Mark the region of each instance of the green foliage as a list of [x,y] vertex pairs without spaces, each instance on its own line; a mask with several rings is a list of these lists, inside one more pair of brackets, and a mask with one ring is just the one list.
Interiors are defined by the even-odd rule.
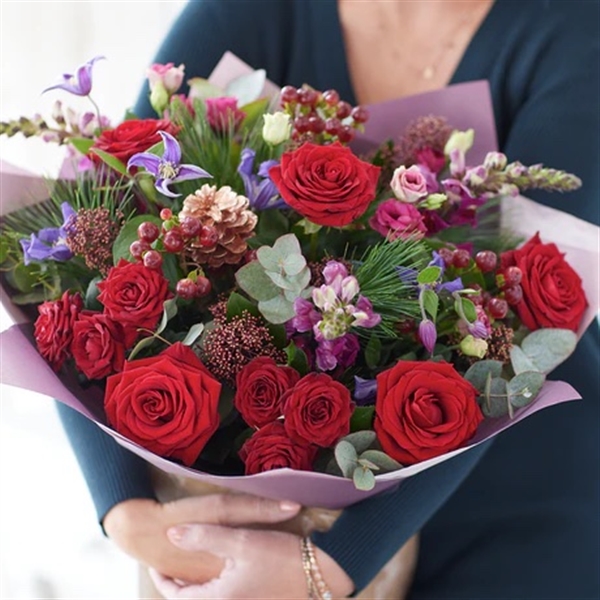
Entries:
[[91,148],[90,151],[95,154],[107,165],[112,169],[123,176],[127,176],[128,174],[126,165],[123,163],[116,157],[98,148]]
[[375,408],[372,406],[360,406],[355,408],[351,418],[350,425],[351,431],[355,432],[372,429]]
[[292,340],[284,349],[287,356],[287,365],[293,368],[300,373],[301,377],[305,375],[309,372],[309,363],[305,352],[296,346],[296,345]]
[[521,348],[523,352],[534,366],[536,371],[547,374],[567,359],[574,352],[577,342],[577,336],[573,331],[564,329],[539,329],[529,334],[521,343]]
[[113,261],[115,265],[122,259],[133,261],[129,251],[130,245],[138,239],[137,229],[142,222],[149,221],[155,223],[160,227],[162,222],[159,217],[148,215],[137,215],[129,220],[122,228],[117,238],[113,244],[112,253],[113,251]]
[[421,285],[433,284],[438,281],[441,275],[441,268],[436,266],[428,266],[419,273],[417,277],[417,283]]

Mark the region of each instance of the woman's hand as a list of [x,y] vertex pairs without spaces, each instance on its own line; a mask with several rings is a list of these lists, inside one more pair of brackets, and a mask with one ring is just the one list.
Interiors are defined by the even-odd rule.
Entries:
[[[169,529],[168,534],[174,545],[186,553],[209,552],[219,556],[225,566],[219,577],[202,585],[189,585],[164,576],[155,570],[149,571],[158,590],[168,600],[190,599],[234,599],[253,598],[286,600],[308,598],[307,583],[302,564],[300,538],[288,533],[225,527],[216,525],[190,524]],[[334,598],[346,598],[353,590],[353,584],[350,578],[330,556],[316,548],[316,558],[324,580],[327,584]]]
[[122,550],[143,564],[171,578],[192,583],[204,583],[218,576],[225,564],[225,559],[212,553],[210,548],[204,548],[193,551],[182,549],[172,544],[167,537],[167,530],[173,526],[191,522],[201,522],[206,524],[236,526],[258,523],[263,524],[279,523],[292,518],[298,513],[301,507],[295,503],[274,501],[248,495],[230,493],[191,497],[163,504],[147,499],[134,499],[125,501],[112,508],[107,514],[103,522],[106,533]]

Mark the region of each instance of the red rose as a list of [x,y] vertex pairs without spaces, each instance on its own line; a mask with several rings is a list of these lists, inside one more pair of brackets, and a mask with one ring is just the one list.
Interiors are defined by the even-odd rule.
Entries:
[[169,297],[168,282],[160,271],[146,267],[141,263],[130,263],[122,258],[116,267],[111,268],[106,279],[97,285],[100,292],[98,299],[104,306],[107,315],[122,325],[126,329],[127,345],[131,345],[137,336],[137,329],[142,328],[153,331],[156,327],[163,312],[164,301]]
[[294,386],[300,377],[297,371],[289,367],[279,367],[274,359],[269,357],[260,357],[253,360],[248,364],[237,374],[236,383],[237,390],[234,400],[235,406],[249,426],[259,428],[279,418],[282,414],[281,398],[286,391]]
[[337,143],[325,146],[306,143],[293,152],[287,152],[282,155],[280,164],[271,168],[269,174],[287,204],[312,222],[320,225],[341,227],[350,223],[361,216],[375,197],[380,168],[358,159],[351,150]]
[[108,377],[105,396],[105,409],[109,423],[117,431],[132,441],[161,456],[178,459],[188,466],[192,465],[219,425],[218,407],[221,384],[213,378],[191,349],[180,343],[175,343],[159,355],[143,359],[125,362],[123,372]]
[[521,248],[503,254],[501,258],[502,268],[517,266],[522,272],[521,286],[523,291],[523,299],[515,308],[523,324],[531,331],[541,328],[562,328],[577,331],[584,312],[588,304],[582,285],[581,278],[565,260],[555,244],[542,244],[538,233]]
[[73,336],[73,327],[83,306],[83,302],[79,294],[70,295],[68,291],[63,294],[60,300],[43,302],[38,308],[39,315],[34,324],[34,335],[39,352],[50,364],[56,372],[60,369],[65,359],[70,358],[71,354],[70,348]]
[[343,385],[325,374],[310,373],[304,377],[290,390],[283,396],[284,420],[286,432],[291,439],[302,444],[315,444],[322,447],[329,447],[333,445],[342,437],[348,434],[350,430],[350,420],[353,410],[353,405],[349,390]]
[[71,346],[71,350],[77,369],[83,373],[88,379],[101,379],[116,372],[121,371],[125,360],[125,334],[122,326],[107,315],[99,312],[83,311],[73,326],[73,338]]
[[317,451],[317,447],[294,443],[288,436],[284,426],[280,421],[275,421],[262,428],[244,443],[239,453],[242,460],[245,464],[245,474],[249,475],[280,468],[287,468],[310,471]]
[[450,363],[399,361],[396,365],[377,376],[377,395],[374,428],[383,450],[390,456],[404,465],[408,465],[429,459],[458,448],[473,436],[483,416],[477,402],[478,392],[470,383],[461,377]]
[[[113,129],[103,131],[94,144],[92,149],[97,148],[114,156],[125,164],[134,154],[148,150],[152,146],[162,141],[158,131],[164,131],[175,136],[179,129],[166,119],[146,119],[144,120],[127,120]],[[96,161],[100,160],[92,151],[91,156]]]

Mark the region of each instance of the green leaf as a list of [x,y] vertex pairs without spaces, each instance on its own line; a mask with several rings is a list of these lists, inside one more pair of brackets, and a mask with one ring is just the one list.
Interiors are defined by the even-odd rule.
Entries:
[[228,321],[236,317],[241,316],[243,312],[247,312],[254,316],[259,316],[259,311],[257,305],[237,292],[232,292],[227,302],[226,317]]
[[178,258],[175,254],[167,253],[163,253],[162,269],[164,277],[169,281],[171,288],[175,288],[179,280],[182,279],[183,274],[179,264]]
[[188,80],[187,82],[190,88],[189,97],[193,99],[201,99],[222,97],[224,95],[224,91],[220,88],[212,84],[206,79],[198,77],[195,77]]
[[300,254],[293,254],[286,257],[283,261],[282,267],[287,276],[294,277],[299,275],[301,271],[305,268],[307,264],[306,260],[304,256]]
[[257,261],[252,261],[239,269],[235,275],[237,283],[249,296],[259,301],[267,301],[280,296],[280,290],[271,280],[267,275],[262,265]]
[[138,239],[137,230],[140,224],[146,221],[152,222],[159,226],[163,223],[160,218],[152,215],[139,215],[129,220],[123,227],[112,246],[113,260],[115,266],[122,258],[132,262],[133,259],[130,254],[129,249],[130,245]]
[[306,375],[309,370],[308,360],[304,351],[296,346],[292,340],[284,349],[287,356],[287,365],[293,368],[300,373],[301,376]]
[[91,148],[90,152],[97,155],[103,162],[116,171],[121,175],[128,176],[126,165],[114,156],[98,148]]
[[260,96],[265,85],[266,79],[266,71],[263,69],[258,69],[250,73],[239,76],[228,83],[224,95],[234,97],[238,100],[238,106],[243,106],[257,100]]
[[356,488],[363,491],[368,491],[372,490],[375,486],[375,477],[373,473],[370,469],[365,468],[361,466],[357,466],[354,470],[353,475],[353,481]]
[[472,364],[463,377],[472,384],[475,388],[481,392],[485,390],[486,381],[488,377],[488,375],[494,378],[500,377],[503,367],[503,363],[495,360],[482,360]]
[[358,454],[362,453],[368,449],[376,440],[376,433],[371,430],[362,430],[348,435],[343,438],[343,441],[346,441],[352,444]]
[[167,325],[169,320],[171,319],[177,314],[178,310],[176,302],[176,298],[171,298],[164,301],[163,306],[163,314],[161,320],[157,329],[155,333],[158,334],[162,333],[165,329]]
[[287,234],[278,238],[273,246],[273,250],[283,259],[292,254],[301,254],[302,252],[298,238],[293,234]]
[[97,300],[100,291],[96,285],[103,279],[100,275],[91,280],[87,288],[84,302],[86,309],[90,310],[99,311],[103,311],[103,305]]
[[148,347],[157,339],[154,335],[150,335],[150,336],[143,338],[137,343],[128,356],[128,360],[130,361],[134,359],[140,351]]
[[547,374],[567,359],[574,352],[577,342],[577,336],[573,331],[565,329],[539,329],[529,334],[522,342],[521,348],[525,354],[535,366],[537,371]]
[[360,455],[359,460],[367,460],[375,465],[383,472],[395,471],[403,468],[403,465],[383,452],[378,450],[367,450]]
[[282,324],[289,320],[295,316],[295,312],[293,308],[293,303],[287,300],[282,296],[277,296],[277,297],[264,301],[259,301],[258,306],[259,309],[264,318],[269,322],[275,324]]
[[0,239],[0,264],[4,263],[7,259],[10,253],[9,243],[7,238],[3,235]]
[[426,311],[430,316],[433,322],[435,322],[437,318],[438,309],[439,303],[439,298],[436,293],[432,290],[427,289],[422,292],[422,296],[424,307]]
[[477,314],[476,309],[474,303],[470,300],[466,298],[460,298],[455,301],[455,308],[456,312],[460,315],[460,311],[459,306],[461,307],[466,319],[471,323],[475,322],[477,319]]
[[301,221],[297,222],[295,226],[301,228],[306,235],[312,235],[318,233],[322,228],[322,226],[312,222],[307,219],[302,219]]
[[529,404],[535,399],[542,387],[545,381],[545,375],[538,372],[533,371],[529,372],[524,372],[520,373],[511,379],[507,385],[507,391],[509,400],[512,405],[517,408],[525,406]]
[[204,323],[196,323],[191,327],[183,340],[182,339],[182,344],[186,346],[191,346],[197,339],[201,335],[204,328]]
[[353,472],[357,465],[357,461],[358,457],[355,449],[350,443],[342,440],[336,444],[334,452],[336,461],[344,476],[349,478],[352,476]]
[[488,378],[489,383],[484,393],[484,398],[482,411],[486,417],[496,418],[508,415],[510,408],[507,395],[507,382],[502,378]]
[[375,407],[373,406],[368,406],[364,407],[357,407],[355,408],[350,421],[350,428],[352,432],[356,432],[364,430],[371,430],[373,422]]
[[376,335],[372,334],[368,342],[364,352],[365,358],[366,363],[369,368],[374,369],[380,366],[381,354],[382,346],[380,338]]
[[68,141],[77,151],[84,155],[87,155],[94,143],[94,139],[84,138],[70,138]]
[[249,131],[256,126],[264,114],[268,112],[269,103],[269,99],[258,99],[241,106],[240,108],[246,115],[242,123],[241,128],[242,131]]
[[49,299],[44,289],[39,289],[30,293],[22,294],[16,294],[11,296],[10,300],[13,304],[18,305],[39,304]]
[[269,323],[266,325],[273,340],[273,343],[277,348],[282,349],[286,346],[288,339],[285,326],[282,324],[277,324]]
[[436,266],[428,266],[418,274],[417,279],[418,284],[423,285],[432,284],[436,282],[440,278],[441,272],[441,268]]
[[24,293],[28,293],[32,292],[39,281],[39,265],[34,264],[26,265],[20,263],[13,269],[6,272],[7,279],[11,286]]
[[511,365],[515,373],[518,374],[523,372],[536,371],[537,369],[533,362],[531,361],[519,346],[513,345],[510,350]]
[[280,209],[268,209],[258,213],[258,222],[256,230],[257,235],[261,240],[263,244],[270,245],[274,244],[277,238],[285,234],[289,229],[289,220]]

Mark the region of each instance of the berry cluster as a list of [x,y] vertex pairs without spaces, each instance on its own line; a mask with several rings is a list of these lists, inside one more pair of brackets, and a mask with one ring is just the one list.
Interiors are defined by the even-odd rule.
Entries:
[[353,107],[347,102],[341,100],[337,90],[328,90],[322,93],[307,86],[296,88],[292,86],[285,86],[281,91],[280,100],[282,108],[292,118],[292,139],[297,142],[312,141],[323,143],[338,141],[345,144],[350,143],[354,138],[356,132],[368,119],[368,111],[362,106]]
[[[163,253],[178,254],[184,254],[187,248],[192,245],[206,247],[213,247],[218,242],[218,235],[214,227],[204,225],[195,217],[187,216],[180,220],[169,208],[161,209],[160,216],[163,221],[162,228],[150,221],[141,222],[137,231],[138,239],[130,245],[129,250],[132,256],[149,268],[156,269],[161,268],[163,261]],[[202,269],[198,268],[188,273],[186,277],[178,281],[176,287],[176,292],[182,299],[189,300],[206,296],[211,292],[212,286]]]
[[469,285],[480,292],[470,298],[475,304],[483,306],[487,313],[495,319],[502,319],[506,317],[510,306],[516,306],[523,299],[523,291],[521,286],[522,274],[521,270],[515,266],[510,266],[498,271],[498,255],[494,252],[489,250],[479,251],[473,259],[470,253],[464,249],[441,248],[438,252],[447,267],[452,267],[457,270],[476,269],[483,274],[495,274],[495,283],[499,292],[497,296],[493,296],[490,292],[483,290],[478,284]]

